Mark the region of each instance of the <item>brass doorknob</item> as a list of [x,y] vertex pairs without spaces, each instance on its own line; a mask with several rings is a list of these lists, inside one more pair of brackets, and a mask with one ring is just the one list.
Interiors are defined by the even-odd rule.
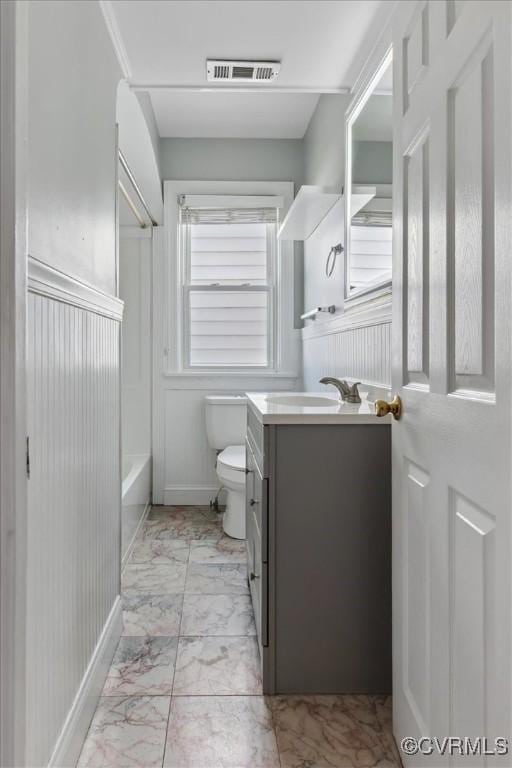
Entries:
[[401,416],[402,410],[402,402],[400,397],[396,395],[393,400],[389,403],[384,400],[379,400],[375,401],[375,412],[377,417],[382,417],[390,413],[392,414],[395,420],[399,420]]

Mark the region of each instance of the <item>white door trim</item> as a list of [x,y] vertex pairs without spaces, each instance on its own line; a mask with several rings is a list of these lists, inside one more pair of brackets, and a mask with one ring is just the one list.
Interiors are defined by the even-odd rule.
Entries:
[[6,2],[0,4],[0,52],[1,57],[0,82],[0,182],[2,205],[0,212],[0,305],[1,315],[0,338],[0,420],[2,427],[0,450],[0,701],[0,766],[24,765],[25,719],[25,591],[27,486],[25,464],[26,436],[25,354],[26,306],[26,185],[27,87],[28,43],[27,3]]

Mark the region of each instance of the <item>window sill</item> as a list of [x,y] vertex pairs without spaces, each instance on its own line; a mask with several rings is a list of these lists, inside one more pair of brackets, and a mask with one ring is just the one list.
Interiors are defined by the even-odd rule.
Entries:
[[208,369],[198,369],[200,370],[163,371],[164,378],[177,378],[181,379],[190,378],[220,378],[224,379],[233,377],[238,378],[288,378],[299,379],[299,374],[295,372],[284,372],[266,369],[265,370],[235,369],[216,369],[212,370]]

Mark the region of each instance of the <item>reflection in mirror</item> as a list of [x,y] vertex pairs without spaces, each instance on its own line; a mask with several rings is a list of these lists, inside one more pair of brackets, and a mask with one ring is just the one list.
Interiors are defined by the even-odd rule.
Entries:
[[350,222],[347,233],[347,248],[346,297],[365,293],[390,283],[392,271],[392,161],[393,154],[392,133],[392,71],[391,54],[389,54],[362,100],[348,120],[347,129],[349,145],[349,160],[347,170],[348,209]]

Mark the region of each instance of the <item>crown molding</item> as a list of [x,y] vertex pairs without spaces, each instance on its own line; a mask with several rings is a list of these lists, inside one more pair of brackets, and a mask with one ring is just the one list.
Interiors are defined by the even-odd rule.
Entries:
[[329,88],[321,87],[280,86],[238,85],[181,85],[166,83],[140,83],[128,80],[128,85],[132,91],[183,93],[191,93],[204,92],[211,93],[215,92],[226,93],[249,93],[284,94],[315,94],[320,95],[324,94],[345,95],[351,92],[350,87]]
[[111,0],[99,0],[99,4],[119,63],[124,77],[129,80],[132,76],[132,71],[129,59],[119,28]]

